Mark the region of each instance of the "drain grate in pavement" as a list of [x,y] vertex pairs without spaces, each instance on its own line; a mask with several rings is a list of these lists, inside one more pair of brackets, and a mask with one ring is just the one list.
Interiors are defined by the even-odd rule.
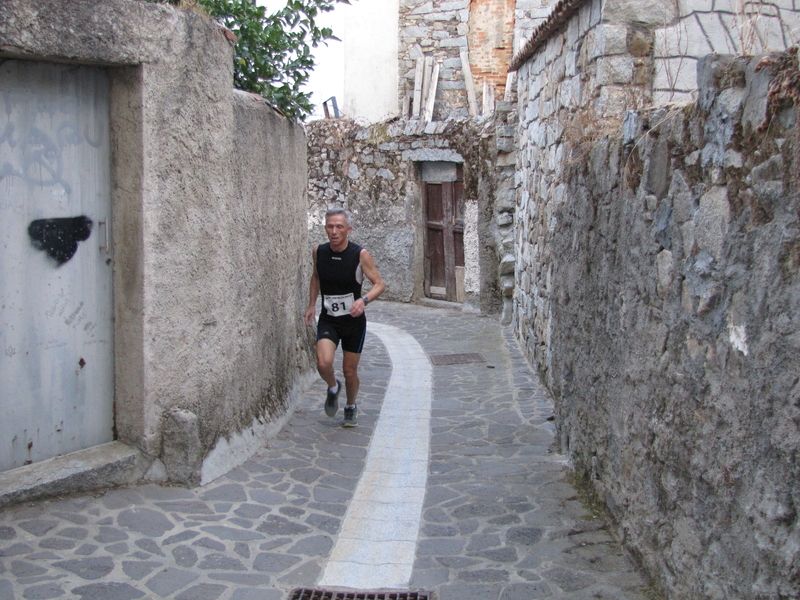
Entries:
[[484,362],[486,361],[485,357],[481,354],[477,353],[465,353],[463,354],[449,354],[429,355],[431,363],[435,366],[462,364]]
[[293,590],[292,594],[289,600],[429,600],[429,596],[427,592],[341,592],[301,588]]

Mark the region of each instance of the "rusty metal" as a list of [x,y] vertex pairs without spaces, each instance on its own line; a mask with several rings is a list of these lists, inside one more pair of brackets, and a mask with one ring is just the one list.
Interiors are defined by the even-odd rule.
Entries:
[[382,592],[378,591],[370,592],[355,592],[333,591],[303,588],[293,590],[289,600],[432,600],[427,592]]
[[486,362],[485,358],[482,354],[476,353],[462,353],[460,354],[449,354],[429,355],[431,363],[435,366],[441,366],[473,363]]

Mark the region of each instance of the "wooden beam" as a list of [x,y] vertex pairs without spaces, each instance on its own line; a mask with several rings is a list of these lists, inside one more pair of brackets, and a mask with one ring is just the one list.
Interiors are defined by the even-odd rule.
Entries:
[[434,60],[432,56],[426,56],[424,63],[422,94],[420,105],[419,114],[420,118],[423,118],[425,105],[426,105],[429,92]]
[[512,71],[507,74],[506,84],[505,87],[503,100],[508,102],[512,101],[513,97],[513,87],[516,81],[516,72]]
[[436,62],[434,66],[428,91],[428,95],[425,104],[423,118],[424,121],[432,121],[433,117],[440,67],[440,63]]
[[494,113],[494,109],[495,99],[494,95],[495,93],[495,86],[487,82],[484,82],[483,89],[483,98],[482,115],[490,115]]
[[461,48],[460,52],[460,56],[462,68],[462,72],[466,88],[469,108],[468,108],[470,116],[477,116],[478,112],[476,96],[469,58],[469,54],[467,48]]
[[424,71],[424,59],[417,59],[416,63],[413,98],[412,107],[412,112],[411,117],[419,119],[421,112]]

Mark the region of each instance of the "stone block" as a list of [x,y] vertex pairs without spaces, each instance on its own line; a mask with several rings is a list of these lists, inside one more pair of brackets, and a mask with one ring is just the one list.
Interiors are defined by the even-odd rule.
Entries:
[[470,0],[457,0],[453,1],[440,3],[439,10],[444,11],[448,11],[469,9],[470,5]]
[[743,108],[742,123],[743,127],[749,127],[751,131],[755,130],[762,122],[766,113],[767,102],[767,96],[770,83],[774,75],[771,69],[763,69],[758,72],[754,71],[760,58],[754,58],[748,64],[746,68],[747,82],[747,94]]
[[672,252],[665,249],[660,252],[656,257],[657,277],[657,293],[664,300],[674,279],[673,256]]
[[598,116],[604,117],[608,116],[613,117],[621,117],[627,108],[630,101],[630,90],[621,86],[605,86],[601,88],[600,93],[593,105],[594,110]]
[[643,130],[643,120],[638,112],[630,110],[627,110],[622,125],[622,142],[624,146],[639,140]]
[[[720,19],[720,15],[716,13],[696,14],[696,17],[707,37],[707,40],[715,53],[722,55],[737,53],[741,45],[736,43],[737,38],[740,36],[735,17],[732,17],[730,23],[735,29],[729,31],[725,25],[725,21]],[[719,26],[722,22],[723,26]]]
[[413,10],[409,13],[413,15],[426,14],[432,12],[437,9],[434,9],[433,2],[429,1],[423,3],[418,6]]
[[166,412],[164,421],[161,459],[165,467],[170,482],[196,487],[200,482],[203,457],[197,415],[186,409],[174,408]]
[[516,260],[513,254],[506,254],[501,260],[499,273],[501,276],[506,275],[513,275],[515,270]]
[[468,47],[468,39],[464,36],[463,36],[442,40],[440,44],[441,47]]
[[424,38],[428,36],[430,32],[427,27],[416,26],[412,26],[401,29],[400,34],[400,38]]
[[695,228],[694,221],[688,221],[681,226],[681,232],[683,248],[683,255],[684,259],[688,258],[694,255],[697,251],[695,233]]
[[594,58],[604,56],[620,54],[626,54],[628,51],[627,42],[628,28],[622,24],[603,23],[594,30],[593,46],[589,54]]
[[[689,94],[697,89],[696,68],[697,60],[692,57],[680,57],[674,58],[654,59],[655,74],[653,84],[654,89],[667,92],[672,91]],[[672,99],[677,95],[673,95],[668,101],[676,101]],[[690,94],[689,101],[694,101]]]
[[672,178],[668,195],[671,199],[675,221],[679,224],[681,224],[692,219],[694,212],[694,203],[693,194],[681,171],[676,170],[672,174]]
[[640,23],[657,26],[672,22],[677,16],[677,8],[674,2],[670,0],[606,0],[602,5],[602,19],[607,22],[618,23]]
[[440,21],[449,21],[457,18],[458,16],[456,11],[449,11],[445,12],[438,11],[431,13],[427,14],[424,18],[425,21],[433,22]]
[[583,89],[580,77],[573,77],[562,82],[562,84],[559,96],[559,101],[562,107],[573,108],[580,106],[582,103],[582,93]]
[[605,56],[598,58],[596,62],[597,66],[596,83],[599,86],[615,84],[627,84],[632,81],[634,70],[634,60],[631,56],[627,55]]
[[514,139],[512,138],[497,138],[496,145],[498,152],[503,153],[508,153],[512,152],[515,148]]
[[688,16],[696,12],[710,12],[714,10],[714,0],[678,0],[678,12],[680,17]]
[[684,56],[698,58],[712,53],[713,49],[705,32],[694,18],[687,18],[672,26],[659,29],[655,33],[654,50],[656,58],[665,57],[679,57]]
[[564,62],[565,68],[564,77],[574,77],[578,75],[578,61],[579,55],[577,51],[569,50],[571,51],[566,52]]
[[731,217],[730,205],[728,199],[727,187],[721,186],[715,186],[700,198],[700,202],[694,218],[695,228],[695,238],[699,250],[705,250],[715,258],[721,258]]

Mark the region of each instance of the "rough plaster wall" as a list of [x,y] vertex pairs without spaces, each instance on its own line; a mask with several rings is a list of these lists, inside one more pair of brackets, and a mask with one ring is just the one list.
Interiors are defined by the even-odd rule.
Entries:
[[[798,507],[800,503],[800,364],[798,358],[800,291],[800,209],[796,189],[796,118],[793,110],[783,111],[764,133],[753,133],[763,117],[769,72],[754,73],[755,63],[711,56],[700,63],[700,103],[684,109],[629,114],[623,126],[587,143],[565,135],[559,179],[565,187],[556,194],[547,193],[558,181],[535,158],[539,152],[530,136],[521,143],[516,330],[554,396],[562,447],[607,503],[618,522],[623,540],[674,599],[798,597]],[[523,119],[521,129],[536,128],[536,119]]]
[[193,412],[199,417],[201,446],[210,450],[221,431],[235,424],[216,420],[221,411],[215,406],[231,399],[240,391],[232,387],[231,367],[237,359],[236,309],[229,296],[233,269],[228,256],[229,240],[228,221],[234,190],[229,174],[233,166],[233,113],[231,101],[231,75],[228,46],[210,22],[194,14],[180,14],[173,18],[179,26],[165,32],[170,40],[167,57],[142,65],[144,139],[143,238],[144,339],[145,367],[144,403],[146,416],[145,443],[150,451],[159,443],[162,414],[175,407]]
[[163,421],[175,408],[197,415],[200,457],[208,453],[219,438],[253,425],[253,419],[274,420],[287,410],[288,393],[309,366],[309,340],[299,321],[306,295],[304,272],[297,271],[307,244],[304,225],[306,160],[303,128],[284,121],[263,104],[232,92],[232,49],[218,27],[206,16],[164,5],[128,0],[79,1],[9,0],[0,5],[0,47],[5,55],[33,59],[53,59],[109,65],[111,85],[112,167],[115,256],[116,368],[116,426],[119,437],[156,456],[161,450]]

